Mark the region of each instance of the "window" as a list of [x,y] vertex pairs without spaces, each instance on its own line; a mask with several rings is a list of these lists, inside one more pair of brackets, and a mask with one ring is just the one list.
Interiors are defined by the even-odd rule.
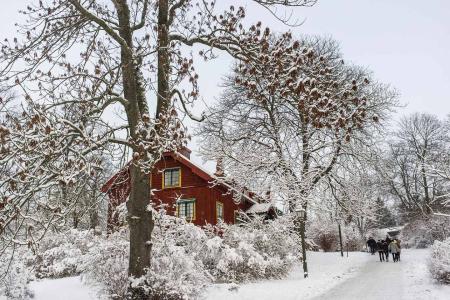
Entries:
[[177,216],[186,218],[186,220],[195,220],[196,214],[195,203],[195,199],[188,199],[184,200],[181,200],[177,201]]
[[224,220],[223,213],[223,203],[222,203],[218,201],[216,203],[216,221],[218,222],[219,220],[223,221]]
[[181,172],[180,168],[171,168],[173,169],[168,169],[164,170],[163,179],[163,188],[181,187]]

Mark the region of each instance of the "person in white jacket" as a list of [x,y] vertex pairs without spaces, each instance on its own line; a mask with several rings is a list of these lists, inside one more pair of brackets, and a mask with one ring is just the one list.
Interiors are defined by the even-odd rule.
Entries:
[[389,244],[388,249],[390,253],[392,253],[394,263],[395,262],[397,262],[399,257],[400,248],[396,240],[394,240]]

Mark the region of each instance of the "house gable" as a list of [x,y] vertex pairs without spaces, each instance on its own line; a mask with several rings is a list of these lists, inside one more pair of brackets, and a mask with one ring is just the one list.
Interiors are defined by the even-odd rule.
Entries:
[[[177,215],[177,201],[188,200],[195,203],[195,219],[191,221],[197,225],[217,224],[217,203],[221,203],[221,212],[223,221],[231,224],[235,222],[235,216],[237,211],[245,211],[256,202],[251,195],[241,194],[229,184],[223,182],[214,184],[215,178],[206,171],[192,162],[185,156],[179,153],[165,153],[160,161],[156,164],[154,169],[151,174],[149,183],[152,188],[152,194],[151,201],[157,206],[163,205],[168,214]],[[129,171],[127,166],[121,170],[106,182],[102,188],[103,192],[107,193],[110,198],[110,211],[114,210],[119,204],[125,202],[130,192],[130,188]],[[180,171],[180,184],[166,188],[163,183],[164,170],[178,168]],[[240,203],[235,203],[233,195],[240,194],[241,199]],[[185,211],[185,207],[181,208]]]

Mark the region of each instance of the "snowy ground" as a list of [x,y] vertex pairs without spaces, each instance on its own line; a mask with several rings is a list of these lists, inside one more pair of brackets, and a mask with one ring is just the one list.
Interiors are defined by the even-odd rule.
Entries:
[[[347,300],[358,299],[370,300],[374,299],[419,300],[439,300],[450,299],[450,286],[443,286],[433,283],[429,276],[426,266],[428,250],[404,250],[402,254],[402,261],[398,263],[380,263],[377,258],[366,253],[349,253],[349,257],[341,258],[339,253],[309,253],[310,278],[303,279],[303,272],[301,266],[297,266],[288,278],[281,280],[262,281],[238,286],[227,284],[216,284],[209,288],[205,294],[206,300],[219,300],[282,299],[286,300],[305,299],[323,300],[330,299],[336,300],[343,299]],[[32,283],[31,288],[35,291],[35,300],[50,300],[63,299],[92,300],[96,299],[94,291],[81,284],[80,276],[65,279],[47,280]]]
[[389,263],[382,263],[372,260],[362,267],[358,275],[329,290],[315,299],[319,300],[352,299],[377,300],[380,299],[413,300],[450,299],[450,287],[435,284],[430,280],[428,271],[426,267],[426,262],[428,250],[403,250],[400,262],[394,264],[391,259]]
[[290,276],[286,279],[265,281],[241,285],[237,290],[230,290],[231,285],[227,284],[215,285],[208,290],[206,299],[210,300],[235,299],[245,300],[256,299],[260,300],[269,299],[310,299],[356,275],[360,268],[374,258],[369,255],[361,252],[349,253],[348,259],[345,253],[343,258],[337,253],[308,252],[309,278],[303,279],[303,270],[300,265],[296,266]]
[[31,289],[34,293],[34,300],[58,300],[62,299],[67,300],[97,300],[96,292],[88,287],[82,283],[80,276],[76,276],[78,277],[73,277],[49,280],[44,280],[36,282],[32,282],[30,286]]
[[267,299],[302,300],[306,299],[323,300],[329,299],[338,300],[362,300],[380,299],[412,300],[446,300],[450,299],[450,286],[443,286],[433,283],[429,276],[426,265],[428,250],[404,250],[401,257],[402,261],[398,263],[379,263],[378,255],[374,256],[364,253],[349,253],[349,257],[341,258],[339,253],[309,253],[310,277],[304,280],[302,270],[299,265],[287,279],[266,281],[241,285],[236,289],[229,289],[231,285],[215,285],[208,290],[206,299],[210,300],[235,299],[246,300],[255,299],[262,300]]

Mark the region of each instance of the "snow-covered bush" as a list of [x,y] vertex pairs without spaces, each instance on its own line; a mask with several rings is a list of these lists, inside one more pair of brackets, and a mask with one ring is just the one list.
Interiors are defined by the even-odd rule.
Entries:
[[36,277],[41,278],[45,278],[50,277],[54,278],[71,276],[82,272],[81,266],[83,262],[83,257],[96,243],[97,237],[92,230],[88,231],[81,231],[73,229],[65,232],[48,234],[39,244],[39,246],[35,260]]
[[150,269],[141,280],[152,299],[163,299],[167,300],[176,299],[192,299],[201,294],[201,292],[211,279],[208,273],[203,267],[201,261],[196,260],[196,257],[187,253],[185,247],[177,246],[172,243],[158,243],[153,252],[154,255]]
[[350,225],[342,226],[342,230],[344,247],[348,247],[349,252],[350,251],[358,251],[362,250],[365,243],[365,240],[362,239],[358,232],[354,227]]
[[200,254],[204,251],[205,243],[208,238],[206,234],[201,228],[176,217],[165,215],[163,211],[155,212],[155,225],[152,242],[152,260],[150,268],[144,277],[137,280],[133,280],[133,284],[142,286],[145,291],[154,298],[167,300],[176,299],[190,299],[197,298],[206,285],[210,283],[212,279],[208,271],[204,266],[200,258]]
[[147,294],[159,299],[192,299],[198,297],[206,285],[212,282],[239,282],[270,278],[280,278],[288,274],[294,262],[300,259],[300,243],[290,220],[284,217],[273,221],[264,221],[260,219],[249,220],[245,224],[233,225],[222,224],[218,227],[208,226],[201,228],[182,219],[166,215],[161,211],[155,213],[155,226],[152,236],[152,256],[151,267],[143,277],[129,279],[128,274],[129,244],[129,233],[127,227],[109,235],[97,235],[92,231],[84,231],[70,230],[63,233],[53,234],[41,241],[36,257],[31,260],[35,267],[37,277],[60,277],[81,274],[86,282],[101,290],[102,297],[117,299],[125,299],[128,285],[139,286]]
[[114,299],[125,299],[128,283],[128,271],[129,245],[128,234],[127,230],[122,230],[106,236],[101,236],[97,238],[96,242],[84,256],[82,261],[78,268],[83,271],[83,278],[89,283],[95,285],[99,285],[102,293]]
[[[325,252],[336,251],[340,249],[339,233],[338,228],[338,223],[328,218],[321,218],[310,221],[307,228],[307,236],[311,239]],[[355,228],[352,223],[341,225],[341,230],[343,246],[346,250],[347,246],[350,251],[358,251],[362,249],[364,244],[358,232]]]
[[97,240],[97,245],[92,248],[84,258],[83,266],[85,277],[89,283],[100,285],[104,294],[116,299],[124,299],[129,284],[141,287],[144,292],[156,299],[191,299],[200,294],[205,285],[211,281],[209,274],[198,257],[207,237],[202,229],[180,219],[160,214],[157,218],[152,240],[152,259],[151,266],[144,277],[129,280],[128,273],[129,245],[128,230],[123,230]]
[[338,249],[339,238],[337,230],[337,223],[333,223],[328,219],[321,220],[314,220],[308,223],[307,230],[307,236],[311,239],[325,252],[334,251]]
[[403,247],[414,248],[427,248],[431,246],[435,240],[441,241],[448,237],[450,233],[450,223],[442,217],[436,216],[432,216],[422,219],[418,219],[413,221],[409,223],[404,226],[401,232],[400,238],[402,242]]
[[227,225],[223,224],[219,229],[221,237],[217,236],[210,238],[206,243],[207,250],[203,252],[202,259],[216,280],[223,281],[239,282],[265,278],[280,278],[284,276],[289,272],[294,261],[299,260],[300,251],[297,236],[290,224],[289,220],[282,218],[272,221],[263,221],[259,219],[250,220],[248,223],[237,225]]
[[[10,261],[12,253],[4,253],[0,258],[0,297],[5,296],[9,300],[15,300],[32,299],[33,293],[29,290],[27,285],[31,277],[29,272],[23,260],[19,260],[15,258]],[[14,255],[21,256],[15,250]]]
[[450,284],[450,238],[448,238],[442,242],[436,240],[431,248],[431,255],[429,261],[429,270],[433,278],[442,283]]

